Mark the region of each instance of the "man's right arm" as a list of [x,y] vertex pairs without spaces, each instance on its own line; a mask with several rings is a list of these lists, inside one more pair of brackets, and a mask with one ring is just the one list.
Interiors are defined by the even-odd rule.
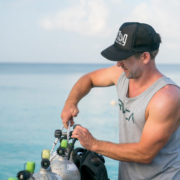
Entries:
[[73,119],[73,117],[76,117],[79,112],[78,108],[77,107],[78,102],[86,95],[88,94],[93,87],[106,87],[111,86],[116,84],[119,77],[123,71],[121,68],[122,67],[117,67],[116,65],[108,68],[106,68],[100,69],[86,74],[79,79],[73,87],[65,103],[65,105],[61,114],[61,118],[66,129],[67,127],[69,119],[71,122],[71,126],[74,124]]

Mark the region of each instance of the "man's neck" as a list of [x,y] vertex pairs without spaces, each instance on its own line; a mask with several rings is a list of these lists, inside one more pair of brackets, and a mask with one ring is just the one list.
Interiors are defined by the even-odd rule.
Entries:
[[155,82],[160,78],[165,76],[161,73],[159,71],[155,66],[155,68],[151,68],[147,67],[149,68],[145,70],[139,78],[135,79],[130,79],[129,82],[128,94],[127,94],[129,98],[135,97],[139,95],[145,91],[147,89]]

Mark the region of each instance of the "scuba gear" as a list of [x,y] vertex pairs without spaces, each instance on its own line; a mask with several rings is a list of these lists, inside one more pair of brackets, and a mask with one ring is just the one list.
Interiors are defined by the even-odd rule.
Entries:
[[71,160],[72,158],[72,162],[74,162],[78,168],[80,172],[81,176],[81,180],[109,180],[108,177],[107,171],[105,165],[105,160],[103,156],[94,152],[86,150],[87,149],[81,148],[77,148],[73,150]]
[[34,173],[35,166],[35,162],[28,161],[25,165],[26,165],[26,170],[30,172],[30,173]]
[[45,169],[47,169],[50,165],[50,161],[47,159],[42,159],[41,163],[41,167]]
[[[75,141],[76,143],[77,138],[74,138],[70,148],[70,150],[68,154],[68,159],[69,161],[70,157],[72,151],[74,147]],[[75,129],[77,125],[81,126],[78,124],[77,124],[73,126],[73,131]],[[72,137],[72,132],[71,135]]]
[[43,150],[42,155],[42,159],[49,159],[50,157],[50,150]]
[[108,180],[108,176],[106,168],[104,164],[105,162],[104,158],[102,155],[95,153],[91,151],[89,151],[83,148],[76,148],[74,151],[73,149],[72,158],[73,161],[79,169],[81,176],[81,180]]
[[80,169],[81,176],[81,180],[108,180],[108,177],[106,168],[104,164],[105,160],[104,160],[103,156],[93,152],[92,151],[84,150],[83,154],[82,155],[80,166],[79,171]]
[[72,159],[71,157],[72,161],[73,163],[74,161],[74,163],[78,168],[79,169],[80,168],[80,164],[82,156],[83,153],[85,149],[83,148],[75,148],[77,149],[73,150],[72,155]]
[[31,173],[34,173],[35,167],[35,162],[32,162],[28,161],[28,162],[24,164],[24,170],[26,165],[26,170],[21,171],[17,173],[17,178],[20,180],[26,180],[30,179],[31,175]]
[[61,177],[56,174],[52,172],[51,173],[51,168],[49,167],[45,169],[42,167],[38,173],[33,174],[33,176],[35,179],[36,180],[63,180]]
[[33,163],[32,161],[31,164],[34,164],[34,166],[31,166],[30,168],[32,172],[33,170],[32,174],[27,168],[29,167],[26,167],[26,170],[21,171],[17,173],[18,180],[63,180],[60,176],[52,172],[51,173],[50,162],[48,158],[50,157],[50,151],[48,150],[43,150],[42,155],[41,167],[39,172],[35,173],[33,173],[34,171],[35,165],[34,161]]
[[31,174],[29,171],[26,170],[18,172],[17,176],[19,180],[28,180],[30,178]]
[[68,160],[67,157],[68,156],[62,157],[63,156],[59,156],[55,158],[51,163],[52,172],[53,172],[57,174],[63,178],[63,180],[80,180],[81,178],[80,179],[80,174],[78,169],[75,164]]
[[[63,180],[80,180],[80,173],[78,169],[74,163],[69,160],[69,158],[74,146],[74,144],[76,140],[73,139],[73,142],[70,146],[69,141],[70,139],[71,141],[72,131],[70,133],[70,124],[69,122],[69,127],[67,131],[68,132],[62,132],[63,128],[60,130],[56,130],[55,133],[55,137],[59,140],[60,144],[60,145],[56,151],[55,153],[51,154],[51,158],[50,156],[51,166],[50,164],[52,171],[53,172],[57,174],[63,178]],[[52,153],[53,150],[51,150],[51,153]],[[53,148],[55,147],[54,145]]]
[[[54,134],[55,138],[56,138],[51,151],[49,150],[44,150],[41,154],[42,158],[40,172],[34,173],[35,166],[35,162],[30,162],[30,161],[25,164],[26,166],[23,171],[17,172],[17,178],[10,178],[7,180],[108,180],[107,171],[105,165],[104,166],[105,161],[102,155],[89,151],[83,148],[78,148],[74,149],[74,145],[77,140],[76,138],[72,138],[73,131],[69,131],[70,127],[70,124],[67,132],[62,132],[63,128],[60,130],[56,130]],[[54,148],[58,141],[60,142],[60,145],[54,153],[53,152]],[[72,143],[69,143],[69,140],[72,140]],[[76,125],[72,128],[75,129]]]

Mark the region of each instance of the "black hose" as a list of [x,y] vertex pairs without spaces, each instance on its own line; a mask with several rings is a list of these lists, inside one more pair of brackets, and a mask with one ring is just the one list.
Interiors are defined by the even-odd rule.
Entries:
[[[75,141],[76,143],[77,138],[74,138],[69,152],[68,155],[68,161],[70,157],[70,155],[74,147]],[[75,129],[77,125],[82,126],[79,124],[77,124],[73,126],[73,131]],[[71,134],[72,136],[72,131]]]
[[74,138],[69,152],[68,155],[68,161],[70,157],[70,155],[74,147],[75,141],[76,143],[77,138]]

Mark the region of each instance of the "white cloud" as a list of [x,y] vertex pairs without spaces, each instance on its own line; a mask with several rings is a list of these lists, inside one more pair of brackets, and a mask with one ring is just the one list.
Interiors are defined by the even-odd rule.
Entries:
[[142,3],[136,6],[133,11],[131,15],[127,18],[126,17],[126,21],[137,21],[147,23],[153,26],[157,32],[159,32],[163,37],[170,38],[179,38],[180,40],[180,26],[179,21],[180,15],[179,13],[180,1],[174,0],[168,1],[170,0],[151,0],[150,3]]
[[109,14],[108,9],[106,5],[103,0],[90,0],[92,1],[86,0],[80,0],[78,5],[69,7],[65,10],[61,11],[54,15],[53,16],[44,18],[41,22],[41,25],[45,28],[50,30],[57,29],[62,29],[78,33],[85,35],[95,36],[104,37],[108,36],[110,32],[110,30],[107,26],[108,12]]
[[122,0],[110,0],[110,2],[114,2],[120,5],[122,5]]
[[94,48],[97,49],[101,48],[101,45],[100,44],[96,44],[95,43]]
[[13,9],[19,8],[23,8],[29,6],[30,6],[35,2],[37,1],[33,0],[25,0],[27,1],[21,0],[14,0],[16,1],[13,0],[11,1],[4,1],[4,4],[8,6],[6,7],[15,8]]
[[172,49],[177,50],[179,49],[180,51],[180,43],[175,43],[169,42],[171,43],[167,43],[166,46],[168,49]]

